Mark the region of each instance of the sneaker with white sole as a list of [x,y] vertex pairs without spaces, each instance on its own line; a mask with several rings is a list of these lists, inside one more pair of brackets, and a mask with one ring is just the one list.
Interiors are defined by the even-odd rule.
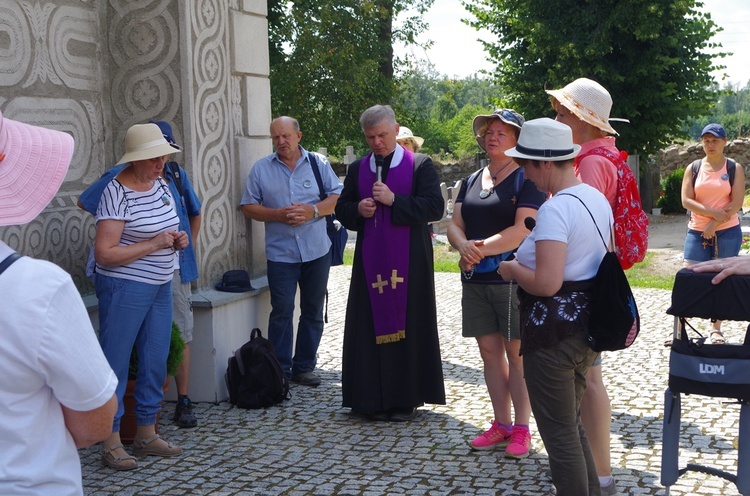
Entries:
[[529,456],[531,436],[529,428],[526,426],[517,425],[513,427],[505,453],[505,457],[519,459]]
[[511,431],[500,425],[496,420],[492,420],[490,428],[479,436],[473,439],[470,444],[473,449],[480,450],[486,450],[498,448],[503,448],[507,447],[511,436]]
[[611,483],[606,486],[601,486],[601,492],[602,496],[617,496],[619,493],[615,483],[615,479],[612,479]]

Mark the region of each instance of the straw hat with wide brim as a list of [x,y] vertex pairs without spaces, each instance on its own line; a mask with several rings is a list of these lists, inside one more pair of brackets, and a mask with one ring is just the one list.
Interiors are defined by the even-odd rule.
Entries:
[[74,139],[67,133],[31,125],[5,118],[0,111],[0,226],[21,225],[30,222],[46,207],[56,194],[64,179],[72,158],[74,147]]
[[581,145],[574,144],[571,127],[548,118],[540,118],[526,122],[522,128],[516,146],[506,151],[505,156],[510,157],[524,159],[544,161],[563,161],[572,159],[580,153]]
[[626,119],[609,117],[613,102],[609,92],[601,85],[595,81],[585,78],[578,78],[561,89],[553,90],[544,90],[559,103],[583,121],[599,129],[611,134],[618,135],[617,131],[610,125],[609,121],[630,122]]
[[396,139],[399,140],[411,138],[414,139],[417,144],[418,148],[421,148],[424,142],[424,137],[414,136],[412,132],[409,128],[404,126],[400,126]]
[[153,123],[147,124],[137,124],[130,127],[126,133],[125,140],[125,153],[118,163],[128,163],[141,160],[145,160],[168,155],[182,151],[169,144],[158,125]]

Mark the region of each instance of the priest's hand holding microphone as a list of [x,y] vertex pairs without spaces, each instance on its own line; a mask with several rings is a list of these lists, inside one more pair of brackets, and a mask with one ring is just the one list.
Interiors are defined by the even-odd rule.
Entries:
[[395,195],[386,184],[382,182],[382,172],[384,159],[382,155],[375,155],[376,169],[376,181],[373,186],[372,198],[366,198],[360,201],[358,208],[360,215],[366,218],[372,217],[377,209],[377,201],[388,206],[392,206],[395,200]]

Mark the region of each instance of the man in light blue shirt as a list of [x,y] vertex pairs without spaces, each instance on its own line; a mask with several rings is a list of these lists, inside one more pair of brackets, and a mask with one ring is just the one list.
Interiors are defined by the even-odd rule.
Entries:
[[[319,155],[311,154],[299,145],[302,135],[297,119],[284,116],[271,121],[270,132],[276,152],[257,161],[250,171],[241,203],[244,215],[254,220],[265,223],[267,270],[272,310],[269,317],[268,334],[284,372],[294,382],[314,387],[320,384],[320,378],[314,373],[317,350],[323,331],[323,310],[331,259],[331,243],[327,233],[325,216],[333,213],[335,205],[343,186],[326,159]],[[292,358],[293,338],[293,320],[297,284],[300,288],[300,319],[298,324],[295,353]],[[318,185],[313,167],[318,168],[323,190]]]

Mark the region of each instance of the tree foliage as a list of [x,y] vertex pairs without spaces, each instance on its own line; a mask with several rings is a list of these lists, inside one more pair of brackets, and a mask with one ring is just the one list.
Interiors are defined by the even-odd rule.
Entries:
[[629,118],[632,124],[615,124],[621,135],[617,145],[630,151],[651,153],[684,133],[684,127],[692,117],[705,115],[716,98],[711,86],[711,72],[722,67],[716,65],[713,57],[720,59],[725,54],[709,55],[707,50],[718,46],[709,40],[719,29],[708,15],[697,11],[700,2],[689,0],[474,0],[466,7],[477,19],[471,24],[477,28],[486,28],[497,36],[497,41],[484,42],[486,50],[498,64],[496,74],[498,84],[506,95],[510,104],[528,118],[553,115],[545,88],[559,88],[579,77],[588,77],[599,82],[610,91],[614,102],[611,116]]
[[[273,116],[288,115],[298,118],[304,134],[303,145],[312,150],[325,146],[333,153],[342,154],[346,144],[354,144],[362,148],[364,143],[358,121],[361,112],[372,105],[391,103],[394,90],[394,66],[393,43],[395,39],[414,44],[415,36],[426,27],[420,17],[431,5],[434,0],[312,0],[286,1],[269,0],[268,5],[271,96]],[[400,27],[394,28],[393,21],[401,12],[408,9],[415,11]]]
[[750,81],[743,89],[740,84],[727,83],[720,91],[716,85],[718,100],[709,115],[697,118],[688,126],[688,133],[693,140],[698,141],[703,128],[709,123],[713,122],[721,124],[725,129],[730,140],[740,137],[750,137]]
[[399,79],[394,98],[394,104],[400,123],[411,128],[414,133],[425,138],[423,151],[432,154],[446,155],[455,158],[464,158],[480,151],[473,135],[472,122],[475,115],[489,113],[497,105],[500,97],[497,86],[490,79],[471,76],[461,79],[452,79],[437,73],[431,65],[421,63],[416,65]]

